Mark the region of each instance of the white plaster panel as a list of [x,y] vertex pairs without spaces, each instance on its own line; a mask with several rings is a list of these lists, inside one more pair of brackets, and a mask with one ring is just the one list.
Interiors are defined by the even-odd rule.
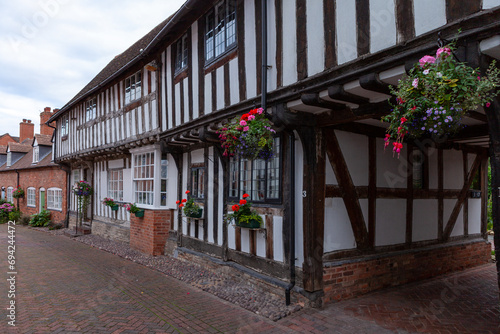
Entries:
[[306,5],[307,45],[308,76],[311,76],[323,71],[325,67],[325,49],[323,9],[323,2],[315,0],[307,0]]
[[204,113],[207,114],[212,113],[212,84],[211,79],[212,75],[213,74],[209,73],[205,76],[205,81],[204,88],[205,92],[204,93]]
[[[132,120],[131,135],[133,136],[137,135],[137,130],[136,123],[137,125],[136,117],[136,113],[137,109],[133,109],[130,113]],[[109,132],[109,126],[108,121],[106,121],[107,128],[108,134]],[[109,140],[110,136],[106,137],[108,138],[107,142],[109,142]]]
[[229,69],[230,91],[230,102],[232,105],[238,103],[239,101],[239,83],[238,62],[238,58],[235,58],[229,62]]
[[297,57],[296,34],[296,0],[288,0],[282,2],[284,20],[283,21],[283,85],[289,85],[297,81]]
[[151,102],[152,106],[152,129],[156,129],[159,127],[158,120],[158,107],[156,99]]
[[463,166],[463,159],[462,152],[457,150],[444,150],[443,153],[444,179],[444,189],[461,189],[464,183]]
[[377,207],[376,211],[376,224],[375,245],[378,246],[392,245],[404,243],[406,238],[406,200],[402,199],[377,199],[376,203]]
[[419,0],[413,2],[414,9],[415,29],[416,36],[420,35],[437,28],[446,24],[446,0]]
[[[223,218],[223,202],[224,204],[223,197],[223,192],[224,186],[223,177],[221,177],[223,169],[223,167],[219,160],[217,160],[219,164],[219,195],[218,193],[219,199],[219,210],[218,215],[219,219],[216,223],[218,224],[218,244],[222,246],[223,238],[223,223],[224,225]],[[230,227],[227,228],[230,229]]]
[[[453,199],[445,199],[444,202],[444,224],[443,228],[446,228],[447,223],[453,210],[457,200]],[[451,236],[460,236],[464,234],[463,215],[463,205],[462,208],[461,208],[454,227],[452,231]]]
[[[283,237],[283,217],[279,216],[273,216],[273,240],[274,260],[281,262],[285,261],[284,260]],[[295,235],[302,234],[301,230],[297,232],[297,229]],[[264,254],[265,257],[265,251]]]
[[245,253],[250,253],[249,233],[249,229],[245,228],[241,228],[241,251]]
[[[173,126],[173,122],[172,117],[173,113],[172,96],[172,79],[171,66],[166,66],[166,87],[163,88],[166,90],[167,101],[167,105],[168,104],[166,112],[168,120],[168,128],[172,128]],[[169,46],[166,51],[166,64],[171,64],[171,47]]]
[[[173,158],[169,153],[168,156],[167,179],[167,197],[166,201],[167,203],[167,207],[176,209],[177,207],[176,203],[177,199],[177,176],[178,172],[177,167]],[[177,212],[174,212],[174,230],[178,230]]]
[[276,23],[275,0],[271,0],[267,6],[268,30],[268,38],[267,42],[268,47],[267,54],[267,63],[270,67],[268,68],[268,72],[267,83],[268,91],[274,91],[277,87],[277,75],[276,56],[277,48],[276,27]]
[[123,185],[124,189],[123,194],[123,198],[124,202],[133,202],[133,198],[132,177],[132,169],[128,168],[124,169],[123,170]]
[[338,63],[342,64],[357,58],[356,14],[355,1],[349,0],[336,0],[336,29],[337,55]]
[[343,199],[339,198],[328,198],[325,202],[325,219],[324,242],[324,249],[325,253],[338,250],[347,249],[352,249],[356,247],[356,244],[352,228],[345,206]]
[[429,148],[427,152],[428,152],[429,168],[429,189],[437,189],[438,187],[438,152],[437,150],[433,148]]
[[229,89],[229,87],[225,87],[224,80],[224,67],[222,66],[216,69],[216,81],[217,87],[216,91],[217,95],[217,110],[220,110],[224,108],[225,100],[224,102],[225,89]]
[[[256,254],[257,256],[265,258],[266,256],[266,237],[265,233],[261,233],[261,231],[257,231],[255,235],[256,239]],[[262,218],[265,225],[265,216],[260,215]]]
[[295,188],[295,248],[296,266],[301,268],[304,261],[303,236],[303,219],[300,217],[303,217],[303,200],[302,196],[303,186],[303,150],[301,141],[299,137],[294,133],[296,138],[295,143],[295,162],[296,160],[295,169],[296,176],[295,179],[296,181]]
[[180,108],[181,100],[180,83],[177,83],[174,88],[175,92],[175,122],[174,126],[178,126],[182,124],[181,116],[181,112]]
[[481,233],[481,199],[475,199],[469,198],[468,201],[468,222],[469,234],[472,234]]
[[401,152],[399,160],[397,154],[393,155],[392,147],[387,147],[384,153],[384,141],[381,139],[377,139],[376,143],[377,175],[377,187],[400,188],[406,188],[407,165],[406,154],[407,156],[406,150],[407,146],[405,144]]
[[144,126],[143,128],[142,127],[140,132],[144,131],[142,129],[144,128],[145,133],[146,132],[148,132],[151,130],[150,125],[150,114],[153,113],[154,113],[154,111],[150,111],[150,107],[149,103],[145,103],[143,109],[143,118]]
[[395,7],[394,0],[370,0],[370,49],[371,53],[374,53],[392,46],[396,44],[396,30]]
[[245,17],[249,19],[244,19],[245,33],[245,64],[246,76],[247,98],[251,98],[256,96],[257,92],[256,88],[257,84],[256,79],[256,75],[251,75],[257,73],[256,62],[256,46],[255,25],[255,21],[251,19],[255,17],[255,1],[245,1],[244,9],[245,13]]
[[419,199],[413,201],[413,218],[412,239],[414,242],[419,241],[429,240],[433,240],[437,239],[438,235],[438,226],[437,222],[438,202],[436,199],[430,200],[417,200]]
[[[214,239],[213,228],[215,222],[213,221],[214,203],[214,185],[213,181],[214,165],[213,161],[216,161],[213,156],[213,147],[210,147],[209,150],[208,175],[205,176],[208,177],[208,186],[207,193],[208,191],[207,205],[204,209],[205,213],[204,212],[205,217],[204,217],[207,221],[207,230],[208,242],[214,243]],[[203,236],[203,234],[200,235]]]
[[183,80],[183,88],[182,97],[184,100],[184,123],[189,122],[189,77],[188,77]]
[[193,66],[192,66],[190,78],[191,78],[192,82],[193,91],[188,93],[192,95],[193,105],[193,119],[197,119],[199,116],[199,95],[198,91],[199,81],[199,72],[198,61],[199,63],[198,54],[198,21],[195,21],[191,26],[191,38],[192,42],[191,49],[192,62]]
[[[147,112],[147,111],[143,106],[139,106],[137,109],[137,114],[138,130],[138,134],[142,134],[143,132],[143,124],[145,116],[145,115]],[[116,140],[113,135],[113,142]],[[114,131],[112,133],[114,136]]]
[[500,0],[483,0],[483,9],[490,9],[495,7],[500,6]]
[[202,149],[197,149],[199,150],[192,151],[191,154],[191,161],[193,164],[196,163],[203,163],[204,161],[204,150]]
[[123,168],[124,166],[124,164],[123,159],[118,159],[116,160],[112,160],[108,161],[108,168],[110,169],[114,169]]
[[337,185],[338,183],[336,176],[333,170],[333,168],[329,160],[330,159],[326,159],[325,164],[326,164],[325,175],[326,184],[330,184]]
[[236,234],[234,226],[230,225],[228,227],[228,248],[234,250],[236,249],[236,244],[235,237],[236,239],[235,232]]
[[368,165],[368,137],[366,136],[360,135],[342,131],[335,131],[343,154],[355,186],[368,186],[368,172],[369,174]]

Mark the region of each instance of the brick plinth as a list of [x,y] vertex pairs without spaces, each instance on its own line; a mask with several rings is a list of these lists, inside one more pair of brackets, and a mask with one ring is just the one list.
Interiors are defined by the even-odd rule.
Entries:
[[461,243],[455,243],[448,245],[431,246],[418,250],[413,250],[382,254],[363,259],[341,260],[326,264],[324,271],[324,289],[325,295],[323,299],[324,303],[346,299],[361,295],[382,288],[404,284],[487,263],[491,257],[491,245],[483,240],[477,240]]
[[130,247],[147,254],[154,255],[163,255],[165,244],[168,237],[173,215],[173,210],[145,210],[144,218],[139,218],[132,214],[131,213],[130,232]]

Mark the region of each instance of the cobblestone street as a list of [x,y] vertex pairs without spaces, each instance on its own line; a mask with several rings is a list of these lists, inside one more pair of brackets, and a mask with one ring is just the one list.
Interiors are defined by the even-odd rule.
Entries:
[[[56,236],[23,227],[16,227],[16,328],[8,327],[5,313],[8,303],[6,279],[2,279],[0,300],[2,304],[2,320],[0,327],[1,333],[136,333],[291,333],[295,332],[336,333],[498,333],[500,329],[495,267],[491,264],[452,275],[373,293],[359,298],[329,305],[321,310],[305,309],[275,322],[222,300],[208,293],[156,271],[133,262],[62,236]],[[0,257],[0,270],[7,276],[7,227],[0,224],[0,238],[4,255]]]

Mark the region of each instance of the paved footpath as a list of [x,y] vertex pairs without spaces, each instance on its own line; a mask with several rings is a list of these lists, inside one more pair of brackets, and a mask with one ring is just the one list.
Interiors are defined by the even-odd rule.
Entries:
[[226,302],[196,288],[138,264],[62,236],[56,236],[22,227],[16,227],[16,328],[8,326],[6,314],[9,300],[7,279],[7,225],[0,225],[0,277],[4,277],[0,284],[0,302],[1,306],[0,333],[296,333],[500,333],[500,314],[498,306],[495,268],[492,264],[436,279],[386,290],[343,302],[332,304],[320,310],[305,309],[277,322],[272,321]]

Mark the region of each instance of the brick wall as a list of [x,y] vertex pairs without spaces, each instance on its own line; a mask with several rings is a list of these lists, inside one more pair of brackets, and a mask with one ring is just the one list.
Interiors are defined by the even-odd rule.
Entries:
[[[38,168],[19,170],[19,184],[25,192],[24,198],[19,198],[19,208],[23,214],[31,215],[40,212],[40,188],[45,188],[45,206],[47,209],[47,190],[50,188],[58,188],[62,189],[62,211],[50,210],[52,223],[63,224],[66,218],[67,198],[67,183],[66,172],[56,167],[46,167],[44,168]],[[9,186],[15,188],[17,185],[17,173],[13,170],[11,171],[0,173],[0,187],[4,186],[6,190]],[[27,191],[28,187],[35,187],[35,199],[36,207],[27,207]],[[14,203],[17,208],[17,199],[14,199]]]
[[133,214],[131,214],[130,231],[130,247],[151,255],[163,255],[165,245],[171,225],[173,214],[173,210],[145,210],[145,214],[143,218],[138,218]]
[[324,269],[324,289],[325,295],[323,301],[325,303],[351,298],[372,291],[391,286],[399,285],[440,275],[451,272],[487,263],[491,258],[491,245],[482,239],[480,240],[425,247],[427,248],[378,255],[371,259],[363,260],[339,261],[330,263]]

